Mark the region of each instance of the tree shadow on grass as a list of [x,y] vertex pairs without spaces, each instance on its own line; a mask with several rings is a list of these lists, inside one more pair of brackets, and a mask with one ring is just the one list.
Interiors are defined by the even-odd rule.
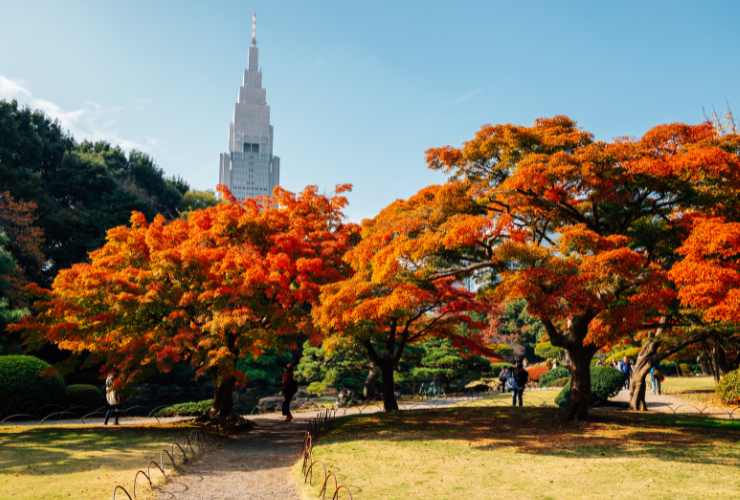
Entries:
[[407,441],[412,440],[464,440],[473,448],[484,450],[511,448],[520,453],[557,456],[567,458],[652,458],[672,462],[702,463],[740,466],[740,423],[714,421],[707,418],[610,412],[595,412],[590,421],[578,423],[563,423],[556,408],[459,407],[453,408],[409,411],[386,415],[355,416],[339,419],[337,430],[324,438],[321,442],[361,440]]

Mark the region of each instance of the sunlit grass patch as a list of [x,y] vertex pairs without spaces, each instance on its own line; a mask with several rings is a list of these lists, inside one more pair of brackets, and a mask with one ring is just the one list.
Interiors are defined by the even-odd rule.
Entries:
[[337,420],[335,429],[316,443],[314,459],[336,471],[340,484],[351,485],[355,498],[385,499],[404,498],[611,498],[615,496],[661,498],[730,498],[740,493],[740,424],[705,418],[598,410],[591,421],[578,424],[565,424],[560,421],[557,408],[548,407],[512,408],[501,403],[502,396],[496,396],[471,406],[346,417]]
[[[137,470],[145,467],[149,460],[158,458],[160,450],[168,447],[176,437],[182,435],[182,426],[107,427],[76,425],[59,426],[0,426],[0,499],[90,499],[109,498],[115,484],[119,483],[129,487]],[[138,492],[146,490],[145,481],[140,481]]]
[[661,389],[663,394],[672,395],[699,405],[709,405],[721,407],[725,406],[718,397],[715,392],[716,384],[713,377],[709,376],[701,376],[699,377],[668,377],[663,381]]

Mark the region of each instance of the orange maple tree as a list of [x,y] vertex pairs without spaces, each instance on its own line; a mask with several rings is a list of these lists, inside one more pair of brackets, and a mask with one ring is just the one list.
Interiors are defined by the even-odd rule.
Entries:
[[[486,125],[459,149],[449,146],[427,150],[428,164],[467,184],[469,197],[483,209],[492,226],[500,229],[489,256],[484,252],[477,265],[490,269],[490,293],[499,299],[522,298],[528,302],[528,310],[542,321],[553,344],[568,351],[573,375],[568,413],[569,418],[586,417],[591,398],[589,364],[597,350],[661,323],[676,295],[668,276],[665,255],[675,251],[674,237],[680,230],[677,216],[688,210],[703,210],[718,204],[737,205],[736,190],[740,179],[738,138],[718,135],[710,124],[695,125],[673,124],[653,128],[640,139],[621,139],[610,142],[598,141],[565,116],[537,120],[533,126]],[[470,261],[458,265],[458,269],[470,269]]]
[[679,287],[679,297],[682,303],[688,307],[699,310],[707,321],[717,321],[740,322],[740,222],[728,222],[720,217],[697,219],[688,237],[678,249],[678,253],[684,257],[673,266],[669,274]]
[[247,354],[258,355],[266,348],[294,344],[298,335],[315,336],[309,312],[318,300],[320,286],[345,277],[349,267],[341,259],[356,238],[357,226],[343,222],[342,210],[347,200],[340,194],[350,187],[338,186],[336,196],[319,195],[313,186],[296,195],[278,188],[271,199],[237,201],[222,187],[226,200],[215,206],[189,212],[186,217],[168,222],[160,215],[148,223],[142,213],[132,213],[130,225],[109,229],[105,245],[90,254],[90,262],[77,264],[59,273],[44,300],[36,304],[37,314],[15,327],[41,336],[70,351],[91,351],[106,359],[105,369],[115,372],[118,385],[135,380],[146,367],[155,366],[166,372],[176,363],[189,363],[199,376],[211,376],[215,382],[214,412],[223,419],[232,412],[232,389],[246,378],[236,369],[236,360]]
[[460,208],[473,206],[458,185],[429,186],[407,200],[398,200],[384,209],[374,218],[363,222],[361,241],[347,253],[345,260],[352,269],[352,277],[322,287],[320,305],[313,310],[314,322],[326,332],[328,345],[346,339],[363,347],[371,361],[381,370],[384,411],[398,410],[394,382],[394,372],[407,344],[433,336],[448,338],[475,351],[482,351],[478,330],[484,327],[485,302],[477,300],[474,293],[466,289],[456,275],[439,275],[435,262],[445,248],[455,249],[458,254],[465,241],[472,245],[471,230],[478,225],[481,233],[488,224],[485,219],[460,214]]

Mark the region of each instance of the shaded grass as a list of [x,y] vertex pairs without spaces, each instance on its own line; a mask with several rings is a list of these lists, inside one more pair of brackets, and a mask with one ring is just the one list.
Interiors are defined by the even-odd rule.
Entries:
[[331,464],[342,484],[352,485],[355,498],[577,498],[647,497],[654,498],[733,498],[740,492],[740,424],[736,422],[685,416],[643,414],[598,410],[591,421],[578,424],[562,424],[555,408],[535,407],[520,409],[498,405],[500,398],[492,398],[492,405],[401,412],[397,414],[353,416],[337,419],[337,427],[316,444],[313,455],[318,462]]
[[[59,426],[0,426],[0,499],[88,499],[109,498],[116,483],[122,484],[129,489],[137,470],[146,466],[149,460],[157,458],[160,450],[168,446],[182,431],[183,425],[152,427],[110,427],[75,425]],[[140,481],[138,492],[146,490],[145,481]]]

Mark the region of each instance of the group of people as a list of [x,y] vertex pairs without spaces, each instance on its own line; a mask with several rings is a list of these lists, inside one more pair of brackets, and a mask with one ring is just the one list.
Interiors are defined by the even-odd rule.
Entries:
[[503,390],[512,392],[512,406],[523,406],[523,393],[529,378],[529,374],[524,366],[524,362],[520,358],[517,362],[514,368],[504,367],[499,376],[500,385]]
[[[624,387],[625,389],[629,389],[633,370],[632,364],[629,358],[626,356],[613,367],[617,369],[625,376]],[[661,394],[661,384],[664,378],[664,377],[660,370],[653,365],[649,370],[650,382],[653,394]]]
[[[529,380],[529,375],[524,365],[524,361],[520,358],[513,368],[506,367],[502,369],[499,378],[501,390],[512,392],[512,406],[523,407],[523,395],[525,387]],[[294,365],[290,362],[285,368],[282,378],[282,391],[284,398],[282,405],[282,414],[287,422],[291,421],[293,417],[290,410],[291,402],[297,391],[298,387],[294,377]],[[106,397],[109,406],[105,416],[105,425],[107,425],[110,418],[114,417],[115,426],[119,424],[119,400],[117,392],[114,386],[114,379],[113,374],[109,374],[105,381]],[[625,375],[624,388],[629,389],[630,381],[632,374],[632,363],[626,356],[613,366]],[[664,377],[660,371],[653,366],[649,372],[652,390],[654,394],[661,394],[661,383]]]

